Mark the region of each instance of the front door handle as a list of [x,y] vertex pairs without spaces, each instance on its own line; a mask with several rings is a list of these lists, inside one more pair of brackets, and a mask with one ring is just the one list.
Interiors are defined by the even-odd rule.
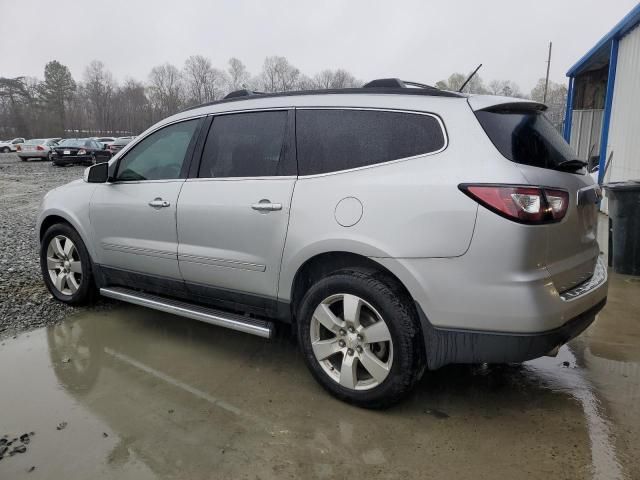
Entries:
[[170,207],[170,202],[166,201],[159,197],[158,197],[153,200],[149,202],[148,201],[148,205],[154,208],[161,208]]
[[272,211],[282,210],[282,203],[273,203],[267,199],[261,199],[260,202],[252,204],[251,207],[253,209],[261,212],[262,213],[266,213]]

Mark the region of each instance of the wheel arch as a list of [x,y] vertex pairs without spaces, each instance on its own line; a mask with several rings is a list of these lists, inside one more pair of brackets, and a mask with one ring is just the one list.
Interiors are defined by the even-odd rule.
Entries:
[[328,251],[314,255],[301,264],[294,275],[289,294],[291,308],[292,318],[294,318],[301,300],[307,290],[317,281],[333,272],[347,268],[353,268],[364,269],[381,272],[383,275],[406,295],[408,299],[412,299],[411,294],[402,281],[392,272],[386,267],[372,258],[351,252],[345,251]]
[[43,237],[48,228],[49,228],[53,225],[60,223],[67,224],[76,231],[82,240],[93,262],[95,258],[95,252],[92,244],[88,240],[87,232],[79,226],[79,222],[78,222],[61,212],[55,211],[56,212],[51,212],[42,216],[38,226],[38,243],[41,243]]

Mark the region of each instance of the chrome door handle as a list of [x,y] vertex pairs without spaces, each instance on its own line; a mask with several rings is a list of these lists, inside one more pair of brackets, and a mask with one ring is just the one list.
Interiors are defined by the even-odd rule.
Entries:
[[170,202],[166,201],[159,197],[158,197],[153,200],[149,202],[148,201],[148,205],[154,208],[161,208],[170,207]]
[[281,210],[282,208],[282,203],[273,203],[268,200],[264,199],[259,202],[252,204],[251,208],[258,211],[266,213],[267,212]]

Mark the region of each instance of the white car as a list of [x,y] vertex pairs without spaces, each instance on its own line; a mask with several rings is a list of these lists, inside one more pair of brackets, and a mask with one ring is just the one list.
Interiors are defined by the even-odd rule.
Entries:
[[4,141],[0,141],[0,153],[8,153],[17,151],[17,147],[25,142],[25,138],[13,138],[15,139]]
[[101,143],[102,145],[107,147],[112,144],[116,141],[116,137],[92,137],[92,139],[97,141]]

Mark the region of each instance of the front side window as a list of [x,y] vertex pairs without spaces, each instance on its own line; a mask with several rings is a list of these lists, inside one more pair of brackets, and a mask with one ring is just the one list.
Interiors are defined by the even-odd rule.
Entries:
[[346,170],[439,151],[445,147],[445,136],[440,123],[434,116],[410,113],[368,110],[312,109],[296,111],[297,152],[300,175],[309,175]]
[[116,176],[116,181],[131,181],[177,179],[181,178],[182,168],[186,158],[188,150],[197,129],[199,118],[167,126],[149,135],[131,149],[119,163]]
[[205,144],[199,174],[200,178],[247,177],[279,176],[294,173],[287,171],[286,136],[288,111],[274,111],[272,112],[256,112],[220,115],[214,119]]

